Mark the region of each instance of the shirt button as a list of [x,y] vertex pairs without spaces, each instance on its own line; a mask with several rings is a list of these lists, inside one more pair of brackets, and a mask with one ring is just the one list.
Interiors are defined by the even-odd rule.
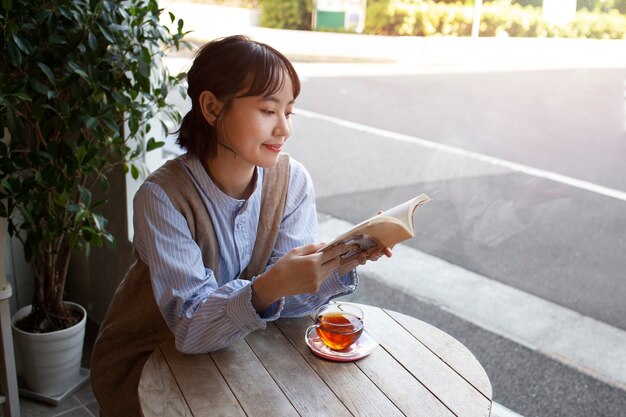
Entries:
[[242,223],[238,223],[236,227],[238,228],[236,229],[241,229],[243,227]]

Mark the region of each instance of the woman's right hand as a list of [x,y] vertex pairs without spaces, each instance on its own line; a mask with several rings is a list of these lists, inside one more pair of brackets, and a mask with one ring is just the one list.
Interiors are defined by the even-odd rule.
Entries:
[[300,247],[294,248],[278,260],[269,270],[257,277],[252,286],[252,302],[256,312],[261,312],[274,302],[285,296],[300,294],[314,293],[318,291],[321,284],[339,265],[339,256],[348,250],[343,244],[322,252],[317,252],[324,244],[310,244]]

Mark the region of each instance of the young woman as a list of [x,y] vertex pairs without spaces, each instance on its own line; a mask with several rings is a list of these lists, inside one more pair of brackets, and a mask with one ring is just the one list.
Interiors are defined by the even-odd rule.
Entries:
[[318,254],[316,209],[312,182],[304,167],[281,151],[292,130],[291,116],[295,100],[300,92],[300,81],[291,63],[275,49],[242,36],[232,36],[208,43],[200,49],[188,74],[188,93],[193,106],[183,120],[178,140],[187,153],[167,163],[146,179],[134,198],[134,246],[137,259],[118,289],[102,325],[94,349],[91,373],[92,385],[103,416],[139,416],[137,388],[142,366],[153,350],[168,337],[174,336],[178,350],[188,353],[210,352],[227,346],[280,317],[296,317],[312,313],[319,306],[336,297],[354,292],[358,283],[355,266],[391,253],[388,249],[340,266],[339,255],[347,250],[341,246]]

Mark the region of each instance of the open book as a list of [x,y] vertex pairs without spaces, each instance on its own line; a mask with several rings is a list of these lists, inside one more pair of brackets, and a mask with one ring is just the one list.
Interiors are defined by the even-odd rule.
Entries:
[[364,251],[369,253],[389,247],[415,236],[413,216],[416,209],[431,199],[425,193],[420,195],[388,210],[372,217],[356,225],[323,247],[318,251],[324,251],[343,242],[352,249],[341,255],[340,264],[348,263]]

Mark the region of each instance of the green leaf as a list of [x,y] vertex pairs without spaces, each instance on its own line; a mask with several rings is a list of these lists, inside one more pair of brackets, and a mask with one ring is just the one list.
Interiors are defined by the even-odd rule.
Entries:
[[120,129],[118,125],[110,118],[109,119],[108,117],[103,119],[103,123],[113,132],[117,135],[119,136],[120,134]]
[[79,191],[81,199],[85,207],[89,207],[91,203],[91,193],[88,189],[84,187],[79,185]]
[[150,138],[147,143],[146,149],[148,150],[146,151],[150,151],[163,147],[165,144],[165,142],[161,141],[157,141],[153,138]]
[[141,50],[141,58],[144,63],[149,64],[150,64],[152,59],[150,51],[147,47],[142,47]]
[[80,147],[76,150],[75,154],[76,158],[79,163],[82,163],[86,153],[86,151],[84,147]]
[[70,69],[75,73],[79,75],[82,78],[89,82],[91,81],[86,73],[82,68],[72,61],[68,61],[67,64]]
[[[146,62],[142,60],[143,61],[139,61],[138,66],[139,71],[142,76],[137,81],[142,87],[143,90],[148,91],[150,87],[149,76],[150,78],[150,61]],[[149,80],[146,84],[145,80]]]
[[88,35],[88,44],[90,48],[92,51],[96,51],[98,46],[96,37],[95,36],[91,31]]
[[100,30],[100,31],[107,41],[111,43],[111,44],[115,44],[115,39],[111,34],[108,29],[103,26],[99,24],[97,24],[97,25]]
[[18,48],[12,43],[6,43],[6,47],[7,55],[9,59],[9,61],[13,66],[17,67],[21,66],[22,60],[22,55]]
[[92,213],[91,217],[92,219],[92,223],[97,231],[101,232],[103,228],[105,223],[103,218],[99,215],[95,213]]
[[24,207],[20,206],[21,207],[18,207],[20,214],[23,216],[26,223],[30,223],[30,224],[34,223],[32,215],[32,212],[28,210]]
[[67,202],[67,194],[63,193],[54,193],[54,203],[59,207],[65,207]]
[[2,1],[3,9],[7,12],[11,10],[12,6],[12,1],[10,0],[4,0]]
[[106,246],[110,249],[115,249],[116,245],[116,241],[113,235],[107,231],[104,231],[102,236],[104,239]]
[[81,228],[81,233],[84,239],[88,242],[92,243],[97,246],[98,246],[99,236],[99,234],[97,230],[92,227],[88,226],[85,226]]
[[37,62],[37,65],[46,76],[53,86],[54,84],[55,86],[55,78],[53,73],[49,66],[42,62]]
[[116,91],[112,93],[113,99],[118,103],[127,106],[131,104],[131,103],[130,99],[126,96],[119,93],[119,92]]
[[58,45],[63,45],[67,44],[67,42],[65,38],[60,34],[56,33],[52,33],[48,39],[48,40],[51,44]]
[[128,123],[130,131],[130,136],[134,136],[137,132],[139,128],[139,120],[131,113],[130,117],[129,118]]
[[89,117],[85,122],[85,127],[88,129],[95,129],[98,124],[98,120],[97,118],[92,116],[93,117]]
[[87,210],[86,210],[81,206],[79,210],[76,215],[76,222],[80,223],[84,222],[85,219],[88,213]]
[[70,21],[74,18],[73,17],[70,10],[64,7],[60,7],[58,10],[59,13],[66,19]]
[[19,93],[8,94],[8,96],[12,96],[17,97],[24,101],[32,101],[31,97],[27,94],[23,92],[17,92]]
[[121,33],[127,32],[131,29],[126,25],[122,25],[113,23],[108,26],[108,28],[118,32],[123,32]]
[[103,191],[107,192],[109,189],[109,184],[107,176],[103,175],[99,178],[100,185]]
[[1,182],[0,180],[1,188],[2,188],[10,193],[13,193],[12,186],[11,188],[11,183],[5,179],[4,178]]
[[133,164],[132,166],[131,164],[131,174],[132,178],[136,180],[137,179],[139,178],[139,171],[137,167]]
[[112,2],[108,1],[103,1],[102,3],[107,12],[112,12],[115,8],[116,7]]
[[47,95],[50,90],[46,85],[42,83],[35,79],[30,79],[30,83],[34,91],[41,94],[46,95]]
[[12,34],[13,41],[14,41],[16,46],[25,54],[28,55],[30,54],[32,49],[30,45],[18,35],[15,32],[14,34]]

